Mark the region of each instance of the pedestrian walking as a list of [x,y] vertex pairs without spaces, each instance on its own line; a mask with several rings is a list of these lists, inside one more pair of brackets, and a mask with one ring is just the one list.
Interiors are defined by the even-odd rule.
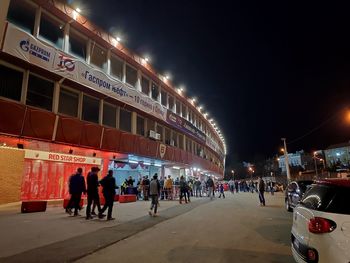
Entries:
[[150,217],[151,216],[157,216],[158,199],[160,194],[160,190],[161,188],[159,180],[158,182],[158,177],[157,173],[155,173],[150,183],[150,189],[149,189],[151,200],[151,204],[149,212]]
[[265,200],[264,196],[265,188],[265,183],[261,176],[259,178],[258,185],[258,189],[260,204],[261,206],[265,206]]
[[147,201],[149,200],[149,188],[150,182],[148,178],[148,176],[146,176],[143,181],[142,183],[144,200]]
[[105,200],[105,204],[104,206],[99,213],[99,218],[103,218],[103,212],[105,212],[108,207],[107,220],[112,220],[116,219],[112,217],[112,213],[114,201],[115,193],[115,189],[117,189],[115,178],[113,176],[113,170],[109,170],[108,173],[100,182],[103,188],[103,193]]
[[187,189],[188,191],[187,187],[188,187],[186,182],[183,176],[181,176],[180,179],[179,183],[180,191],[179,203],[182,204],[182,200],[183,196],[185,200],[185,203],[187,203]]
[[87,202],[88,200],[86,211],[86,218],[87,220],[92,219],[91,211],[91,207],[92,203],[94,203],[93,208],[93,213],[96,206],[100,214],[101,210],[99,196],[98,190],[99,184],[98,177],[97,173],[101,170],[97,167],[92,167],[90,172],[88,173],[86,181],[87,181]]
[[86,189],[85,180],[82,174],[83,171],[82,168],[78,168],[76,173],[70,176],[69,183],[69,192],[71,195],[71,197],[67,206],[66,211],[67,213],[72,214],[72,208],[74,208],[74,216],[78,216],[78,210],[80,209],[80,205],[81,197],[82,193],[86,194]]
[[224,199],[225,198],[224,187],[222,183],[220,183],[219,187],[219,191],[220,193],[219,197],[220,199],[222,194]]
[[210,177],[209,177],[206,183],[208,188],[208,195],[212,201],[214,194],[214,187],[215,185],[213,179]]
[[165,180],[164,185],[165,198],[168,200],[171,200],[172,198],[172,193],[173,183],[170,175],[167,176],[169,177]]

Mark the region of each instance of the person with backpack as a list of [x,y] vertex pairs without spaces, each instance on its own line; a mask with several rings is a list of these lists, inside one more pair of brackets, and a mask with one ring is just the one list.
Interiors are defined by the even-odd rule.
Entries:
[[69,183],[69,192],[71,195],[71,197],[67,206],[66,211],[67,213],[72,214],[72,210],[70,209],[74,208],[74,216],[78,216],[78,210],[80,209],[80,205],[81,197],[82,193],[86,194],[86,189],[85,180],[82,174],[83,171],[82,168],[78,168],[76,173],[70,176]]
[[[158,177],[157,173],[155,173],[152,180],[151,179],[149,191],[151,199],[151,206],[149,211],[149,215],[154,217],[157,216],[158,199],[160,194],[160,190],[161,188],[159,180],[158,182]],[[153,210],[154,208],[154,212]]]
[[105,200],[105,204],[104,206],[99,213],[99,218],[103,218],[104,217],[103,212],[105,212],[108,207],[107,220],[114,220],[116,219],[112,217],[112,213],[114,201],[115,193],[116,195],[115,189],[117,189],[115,178],[113,176],[113,170],[109,170],[107,175],[100,181],[101,186],[103,187],[103,192],[102,190]]

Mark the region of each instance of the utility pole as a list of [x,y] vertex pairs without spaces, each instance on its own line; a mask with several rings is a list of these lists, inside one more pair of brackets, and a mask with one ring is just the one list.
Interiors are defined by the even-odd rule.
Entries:
[[289,164],[288,155],[286,143],[286,138],[281,138],[281,139],[284,143],[284,148],[285,164],[286,168],[287,178],[288,184],[291,180],[290,171]]

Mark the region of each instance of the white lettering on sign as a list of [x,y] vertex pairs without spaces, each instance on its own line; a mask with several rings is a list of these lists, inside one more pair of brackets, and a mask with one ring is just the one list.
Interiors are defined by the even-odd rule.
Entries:
[[68,154],[56,153],[40,151],[26,149],[25,152],[25,158],[28,159],[45,160],[49,161],[64,162],[71,163],[101,165],[103,159],[99,158],[90,157],[73,155]]

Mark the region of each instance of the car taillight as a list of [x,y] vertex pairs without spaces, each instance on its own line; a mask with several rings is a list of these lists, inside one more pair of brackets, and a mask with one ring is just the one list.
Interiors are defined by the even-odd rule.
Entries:
[[311,233],[319,234],[332,232],[336,227],[336,223],[331,220],[319,217],[314,217],[309,220],[308,228]]

